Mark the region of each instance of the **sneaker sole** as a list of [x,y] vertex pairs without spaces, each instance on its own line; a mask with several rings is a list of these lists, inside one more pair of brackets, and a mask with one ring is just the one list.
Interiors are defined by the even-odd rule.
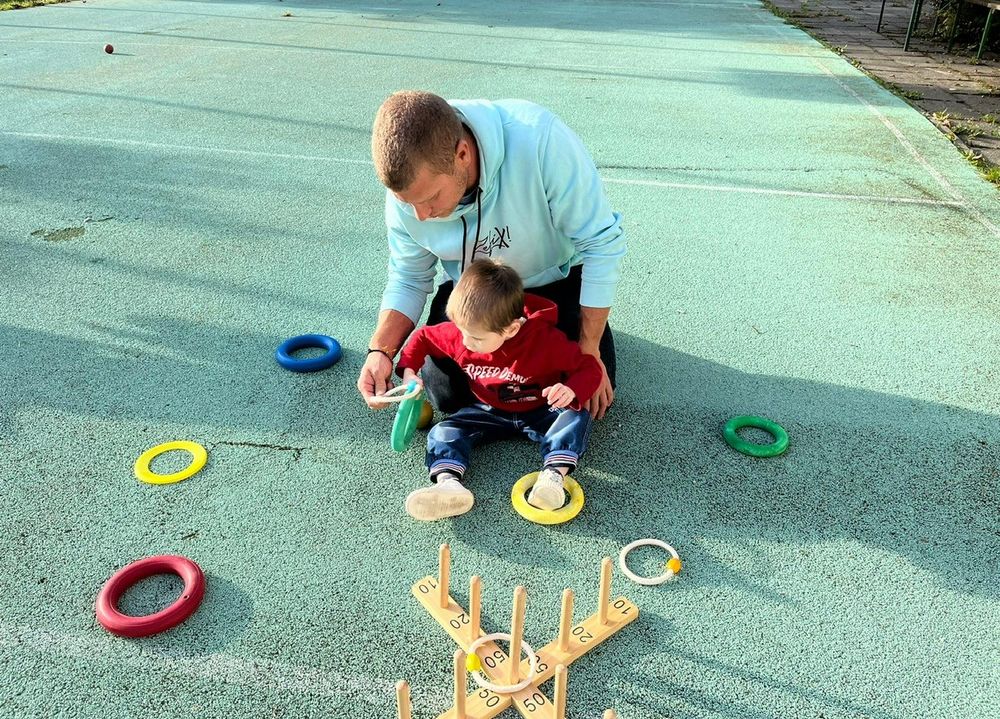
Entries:
[[534,487],[529,494],[527,500],[530,505],[536,508],[546,511],[554,511],[561,508],[565,505],[566,497],[563,488],[559,487],[557,492],[554,486],[550,492],[545,489],[539,489],[537,494]]
[[432,521],[464,514],[472,509],[474,502],[474,498],[471,494],[459,493],[436,493],[427,492],[410,495],[407,499],[405,505],[406,512],[415,519],[422,521]]

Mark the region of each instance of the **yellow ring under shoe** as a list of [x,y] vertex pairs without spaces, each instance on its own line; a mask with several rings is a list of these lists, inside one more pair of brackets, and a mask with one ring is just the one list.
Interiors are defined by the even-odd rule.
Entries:
[[[135,463],[134,468],[135,475],[139,480],[152,484],[166,484],[178,482],[191,477],[204,467],[207,461],[207,450],[200,444],[190,441],[181,440],[160,444],[142,453]],[[150,466],[151,461],[161,454],[172,450],[185,450],[192,454],[193,458],[191,464],[183,470],[170,474],[158,474],[151,471]]]
[[554,525],[568,522],[577,516],[583,508],[585,500],[583,491],[579,484],[569,476],[564,477],[565,487],[570,496],[568,503],[557,510],[543,510],[530,505],[524,495],[532,488],[540,473],[534,472],[524,476],[516,482],[511,491],[511,499],[513,507],[523,518],[536,523],[546,525]]

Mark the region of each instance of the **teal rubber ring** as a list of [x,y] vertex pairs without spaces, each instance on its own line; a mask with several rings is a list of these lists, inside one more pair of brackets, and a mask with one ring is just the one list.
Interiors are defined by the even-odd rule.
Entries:
[[[398,452],[405,451],[410,446],[419,420],[424,400],[422,392],[414,397],[400,402],[391,432],[391,443],[392,449]],[[407,388],[407,392],[412,392],[416,387],[416,382],[411,382]]]
[[[737,416],[729,420],[726,424],[723,431],[724,437],[729,446],[744,454],[756,457],[763,458],[778,456],[787,450],[789,440],[787,432],[778,424],[765,418],[757,416]],[[746,427],[754,427],[770,433],[775,439],[773,443],[765,445],[755,444],[744,439],[738,434],[738,430]]]

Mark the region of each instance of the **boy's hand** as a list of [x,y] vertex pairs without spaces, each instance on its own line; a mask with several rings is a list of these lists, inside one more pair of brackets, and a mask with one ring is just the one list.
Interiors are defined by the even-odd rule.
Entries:
[[566,407],[570,405],[577,396],[574,391],[562,383],[557,383],[542,390],[542,396],[547,399],[550,406],[557,409]]
[[402,380],[403,386],[408,386],[411,381],[415,381],[419,389],[423,389],[423,384],[422,380],[416,372],[409,368],[405,368]]

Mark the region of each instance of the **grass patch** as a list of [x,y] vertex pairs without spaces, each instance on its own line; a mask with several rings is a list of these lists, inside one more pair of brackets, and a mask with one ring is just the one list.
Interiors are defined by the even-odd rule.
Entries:
[[983,135],[983,131],[979,128],[968,124],[961,123],[954,126],[954,132],[957,134],[962,136],[967,139],[972,139]]
[[981,171],[985,179],[1000,187],[1000,167],[993,167]]
[[1000,166],[993,165],[985,161],[981,155],[971,151],[967,151],[963,153],[968,161],[977,169],[982,177],[996,186],[1000,189]]
[[67,2],[69,0],[0,0],[0,11],[8,10],[21,9],[35,6],[44,5]]
[[885,80],[871,73],[859,63],[852,61],[853,64],[861,70],[873,80],[881,86],[897,96],[910,100],[915,101],[923,99],[923,93],[915,90],[905,90],[899,86],[891,82]]

